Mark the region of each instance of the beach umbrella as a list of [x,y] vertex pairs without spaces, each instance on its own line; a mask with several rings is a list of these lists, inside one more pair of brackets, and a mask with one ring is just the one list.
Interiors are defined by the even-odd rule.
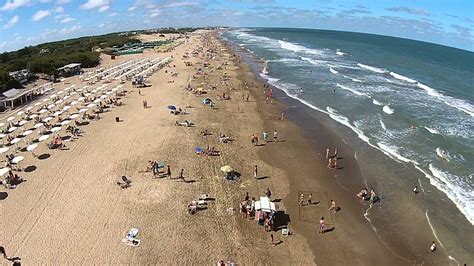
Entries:
[[86,106],[89,108],[91,108],[96,106],[96,104],[95,103],[91,103]]
[[83,113],[89,110],[87,108],[83,108],[79,110],[79,113]]
[[85,93],[84,95],[87,97],[93,95],[90,93]]
[[0,133],[0,138],[2,138],[6,136],[6,134],[2,133]]
[[80,97],[76,100],[79,101],[84,101],[85,99],[85,97]]
[[24,110],[29,111],[33,109],[33,107],[31,106],[28,107]]
[[35,144],[28,145],[26,149],[28,150],[26,151],[32,151],[37,148],[38,144],[34,143]]
[[59,100],[55,102],[55,104],[59,104],[63,102],[63,100]]
[[170,106],[166,107],[170,110],[176,110],[176,107],[172,105],[168,105]]
[[102,101],[99,99],[97,99],[92,102],[96,103],[100,103]]
[[3,167],[5,168],[1,168],[0,171],[0,176],[2,176],[8,173],[11,169],[8,167]]
[[33,105],[38,106],[42,104],[38,102]]
[[54,113],[53,116],[57,117],[58,116],[59,116],[64,112],[60,111],[58,111]]
[[49,131],[53,132],[57,132],[61,130],[61,126],[56,126],[58,127],[54,127]]
[[107,94],[105,95],[110,95],[114,93],[110,91],[109,91],[105,93]]
[[38,112],[41,114],[48,112],[48,110],[46,109],[42,109]]
[[63,126],[68,124],[72,121],[70,120],[65,120],[60,123],[62,126]]
[[90,87],[91,86],[86,85],[81,88],[86,89]]
[[17,156],[15,157],[10,161],[14,164],[17,164],[25,159],[24,158],[23,156]]
[[9,132],[11,133],[12,132],[16,130],[18,128],[13,126],[9,128],[8,131]]
[[64,93],[64,91],[60,91],[56,94],[60,94],[59,95],[63,93]]
[[25,120],[21,120],[19,123],[20,126],[22,126],[28,122]]
[[105,95],[100,96],[101,99],[106,99],[108,97]]
[[5,125],[5,123],[1,123],[0,121],[0,127],[6,126]]
[[9,122],[13,121],[15,118],[16,117],[10,117],[6,120]]
[[65,111],[69,110],[71,107],[72,106],[66,105],[68,106],[64,106],[63,109]]
[[69,104],[71,105],[75,105],[79,103],[76,99],[75,101],[73,101]]
[[74,95],[78,93],[74,91],[70,93],[70,95]]
[[32,133],[34,132],[31,130],[27,130],[25,131],[24,131],[22,135],[25,136],[27,136],[31,134]]
[[55,105],[56,104],[51,104],[47,106],[48,109],[52,109]]
[[75,119],[81,116],[78,114],[73,114],[68,117],[71,119]]
[[22,140],[21,138],[15,138],[9,143],[14,144],[15,144]]
[[[55,94],[52,95],[48,98],[54,98],[58,96]],[[43,101],[44,101],[44,100],[43,99]]]
[[7,152],[9,149],[8,147],[1,147],[0,150],[0,154]]
[[45,125],[42,123],[38,123],[34,125],[34,128],[38,129],[39,128]]
[[227,165],[223,166],[219,169],[222,171],[226,173],[229,173],[233,171],[233,168],[231,166]]
[[54,118],[52,117],[47,117],[43,119],[43,122],[48,122],[52,120]]
[[37,114],[33,114],[28,117],[31,119],[33,119],[39,116]]
[[48,139],[49,137],[49,135],[43,135],[39,137],[38,140],[38,141],[42,142],[40,141],[44,141]]
[[62,98],[65,100],[71,97],[72,96],[66,95],[66,96]]
[[114,88],[110,91],[115,92],[119,91],[118,90],[118,88]]
[[16,114],[19,116],[23,115],[25,112],[24,111],[20,111]]

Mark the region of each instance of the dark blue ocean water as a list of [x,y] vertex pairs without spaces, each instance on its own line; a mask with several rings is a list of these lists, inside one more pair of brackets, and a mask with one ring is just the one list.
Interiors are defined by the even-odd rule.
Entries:
[[222,33],[223,37],[253,54],[265,62],[261,75],[273,85],[285,91],[288,96],[297,99],[313,109],[323,113],[333,120],[355,132],[360,140],[383,153],[396,163],[409,166],[427,179],[434,186],[453,202],[470,223],[474,223],[474,53],[444,46],[404,39],[366,34],[332,31],[300,29],[260,29],[236,29]]

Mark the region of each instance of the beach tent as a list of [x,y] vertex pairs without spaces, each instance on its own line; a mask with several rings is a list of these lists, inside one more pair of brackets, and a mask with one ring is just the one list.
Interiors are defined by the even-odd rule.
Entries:
[[255,210],[259,211],[270,212],[276,212],[276,210],[275,203],[271,202],[269,198],[267,197],[260,197],[260,200],[255,202]]
[[205,105],[210,105],[212,102],[212,100],[208,98],[204,98],[206,99],[203,99],[202,103]]

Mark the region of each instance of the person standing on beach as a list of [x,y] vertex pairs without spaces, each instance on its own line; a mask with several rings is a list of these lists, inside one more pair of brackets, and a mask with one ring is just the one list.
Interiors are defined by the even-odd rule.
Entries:
[[334,210],[334,213],[338,212],[335,210],[337,209],[335,201],[332,199],[331,200],[331,205],[329,209],[327,210],[329,211]]
[[268,142],[268,133],[267,132],[263,132],[263,140],[266,142]]
[[248,103],[249,99],[249,94],[247,94],[246,100]]
[[436,245],[434,241],[433,241],[431,246],[430,247],[430,252],[434,252],[436,249]]
[[1,254],[4,258],[4,259],[8,260],[8,258],[4,247],[2,246],[0,246],[0,256]]
[[270,234],[271,240],[271,245],[275,246],[274,238],[273,234]]
[[325,230],[325,224],[324,217],[321,217],[321,219],[319,223],[320,225],[319,230],[319,234],[323,234]]
[[329,159],[330,148],[326,148],[326,159]]
[[269,189],[271,188],[267,188],[266,193],[265,191],[266,196],[270,199],[270,198],[272,194],[271,190]]
[[312,193],[310,193],[308,197],[307,203],[309,204],[307,205],[311,205],[312,203]]
[[179,178],[184,180],[184,169],[181,169],[180,173]]
[[336,146],[335,150],[334,155],[333,157],[337,159],[338,149]]
[[284,112],[282,112],[281,115],[281,120],[284,120]]
[[418,189],[416,185],[413,189],[414,196],[415,194],[416,196],[419,192],[418,191]]
[[328,160],[328,165],[327,166],[328,168],[332,168],[333,160],[334,159],[330,158]]
[[273,138],[274,142],[277,142],[278,134],[277,130],[275,129],[273,134]]
[[303,192],[300,196],[300,199],[299,204],[301,207],[304,206],[304,195]]
[[254,170],[254,178],[257,179],[258,173],[258,167],[259,166],[255,165]]
[[170,179],[171,177],[172,172],[171,174],[171,172],[170,165],[167,165],[167,175]]

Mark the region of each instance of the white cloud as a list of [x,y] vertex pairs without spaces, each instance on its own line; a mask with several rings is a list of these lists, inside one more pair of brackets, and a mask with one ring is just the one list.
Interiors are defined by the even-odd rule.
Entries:
[[77,25],[75,25],[70,28],[64,28],[59,31],[59,33],[64,34],[66,34],[74,32],[79,30],[83,27],[82,26],[75,24]]
[[87,2],[81,5],[80,8],[88,10],[89,9],[93,9],[99,7],[108,6],[109,2],[109,0],[87,0]]
[[59,7],[54,8],[53,12],[56,13],[63,13],[64,12],[64,8],[60,7],[62,6],[57,6]]
[[75,21],[76,19],[71,17],[67,17],[63,19],[59,22],[62,23],[69,23]]
[[171,3],[164,6],[164,7],[168,8],[179,7],[190,6],[194,6],[198,4],[199,3],[193,2],[173,2],[175,3]]
[[108,5],[104,5],[106,6],[101,6],[98,11],[99,12],[103,12],[109,9],[110,6]]
[[66,4],[70,2],[70,0],[57,0],[56,3],[58,5]]
[[50,3],[53,1],[51,0],[40,0],[40,3]]
[[118,13],[114,12],[110,13],[109,12],[109,16],[114,17],[118,15]]
[[99,25],[98,28],[102,28],[106,26],[107,25],[103,23]]
[[128,8],[128,11],[131,12],[137,9],[137,6],[132,6]]
[[5,42],[0,43],[0,49],[2,49],[7,46],[8,42],[4,41]]
[[45,18],[46,17],[51,15],[53,13],[49,10],[41,10],[37,11],[33,16],[32,19],[34,21],[39,21]]
[[3,27],[6,29],[13,27],[14,25],[18,23],[19,19],[19,17],[20,16],[16,15],[12,17]]
[[5,11],[10,11],[18,8],[24,6],[28,5],[32,2],[29,0],[7,0],[4,5],[0,8],[0,10]]
[[150,14],[149,13],[149,17],[153,18],[156,17],[160,15],[160,12],[155,12]]

